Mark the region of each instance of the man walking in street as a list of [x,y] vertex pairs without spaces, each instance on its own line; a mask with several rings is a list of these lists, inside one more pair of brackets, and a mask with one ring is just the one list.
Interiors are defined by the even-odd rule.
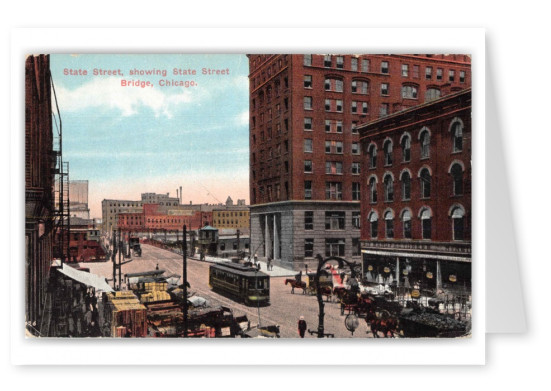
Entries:
[[298,322],[298,330],[300,337],[300,338],[304,338],[305,332],[307,328],[307,325],[305,319],[304,321],[304,316],[300,316],[300,318]]

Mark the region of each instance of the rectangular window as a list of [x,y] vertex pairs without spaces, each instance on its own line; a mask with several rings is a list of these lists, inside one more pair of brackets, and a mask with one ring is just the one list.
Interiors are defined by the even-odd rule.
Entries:
[[384,103],[380,105],[380,111],[379,113],[380,117],[388,115],[388,111],[389,105],[386,103]]
[[381,95],[385,96],[389,94],[389,87],[388,83],[382,83],[381,86]]
[[325,101],[324,108],[325,106],[325,111],[331,111],[331,101],[330,99],[326,99]]
[[353,134],[357,134],[359,133],[358,126],[357,128],[358,124],[358,122],[357,121],[353,121],[351,125],[351,133]]
[[408,77],[409,69],[408,64],[402,64],[401,68],[401,72],[403,77]]
[[360,256],[361,254],[361,245],[360,238],[352,238],[352,256]]
[[437,72],[436,77],[437,80],[442,80],[443,76],[443,70],[441,68],[437,68]]
[[326,182],[326,199],[329,200],[342,200],[342,183],[340,182]]
[[432,78],[432,67],[426,67],[425,70],[425,76],[426,80],[431,80]]
[[356,101],[352,101],[351,104],[351,113],[357,113],[357,103]]
[[333,256],[338,256],[343,257],[345,254],[345,239],[325,239],[325,251],[326,257]]
[[361,94],[368,94],[368,82],[364,81],[360,81],[359,83],[360,91]]
[[330,120],[325,120],[325,131],[326,133],[330,133],[332,129],[332,121]]
[[304,160],[304,172],[307,173],[312,173],[313,168],[312,167],[312,161],[310,160]]
[[356,93],[357,91],[357,85],[359,83],[355,80],[354,79],[351,83],[351,91],[352,93]]
[[362,102],[362,113],[364,114],[368,114],[368,103],[366,102]]
[[449,78],[449,81],[452,82],[454,81],[455,77],[455,71],[453,70],[449,70],[448,74]]
[[352,185],[352,200],[357,201],[361,200],[360,199],[360,183],[358,182],[353,182]]
[[338,112],[342,112],[343,110],[343,101],[341,100],[336,100],[336,111]]
[[308,117],[305,117],[304,120],[304,130],[312,130],[312,118]]
[[353,71],[357,71],[358,69],[358,58],[354,57],[352,57],[351,60],[351,70]]
[[342,127],[343,129],[342,122],[343,121],[336,121],[336,132],[338,133],[342,133]]
[[304,152],[308,153],[312,153],[313,151],[313,140],[311,139],[304,139]]
[[383,61],[382,63],[381,61],[381,73],[384,74],[388,74],[389,72],[388,62],[387,61]]
[[369,72],[369,60],[367,59],[362,59],[362,72]]
[[359,175],[361,170],[360,167],[361,167],[360,163],[356,162],[353,162],[351,166],[351,173],[354,175]]
[[312,55],[310,54],[305,54],[304,57],[303,65],[306,66],[311,66],[312,64]]
[[304,229],[307,230],[313,230],[314,228],[314,223],[313,225],[314,219],[314,215],[313,217],[314,212],[312,211],[305,211],[304,220]]
[[339,79],[335,79],[335,91],[338,92],[343,92],[343,80]]
[[307,110],[312,110],[312,97],[307,96],[305,97],[304,98],[304,109]]
[[304,244],[304,256],[307,258],[313,257],[314,255],[314,239],[312,238],[306,238]]
[[304,181],[304,190],[305,188],[304,198],[307,200],[312,199],[312,181]]
[[339,69],[343,69],[344,67],[344,57],[342,56],[337,56],[336,61],[336,67]]
[[459,75],[459,79],[460,83],[465,83],[465,78],[466,74],[465,71],[460,71]]
[[310,75],[304,75],[304,88],[312,88],[312,76]]
[[332,63],[332,59],[331,55],[325,55],[324,58],[324,67],[331,67]]
[[361,154],[360,153],[360,148],[359,143],[353,142],[351,145],[351,150],[352,154],[357,155]]
[[325,213],[325,230],[345,230],[345,212],[335,211],[329,211]]
[[419,77],[419,65],[414,65],[413,68],[413,78],[414,78],[418,79]]
[[337,175],[342,175],[343,173],[343,163],[341,162],[327,161],[326,164],[326,174]]
[[352,227],[356,229],[360,229],[361,228],[360,224],[361,218],[361,214],[359,211],[356,211],[352,212]]

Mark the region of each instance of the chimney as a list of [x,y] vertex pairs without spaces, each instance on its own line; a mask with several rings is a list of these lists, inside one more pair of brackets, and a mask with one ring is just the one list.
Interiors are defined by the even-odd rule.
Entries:
[[177,197],[175,198],[178,198],[179,201],[179,194],[178,196],[179,192],[178,194],[178,189],[176,189],[176,195]]
[[182,186],[180,186],[180,203],[182,203]]

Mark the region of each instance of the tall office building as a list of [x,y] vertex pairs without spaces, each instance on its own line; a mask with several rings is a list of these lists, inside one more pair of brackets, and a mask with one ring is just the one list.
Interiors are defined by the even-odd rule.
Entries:
[[250,121],[250,151],[251,251],[261,257],[271,257],[285,266],[300,269],[314,261],[315,255],[344,257],[349,260],[361,261],[360,234],[360,181],[362,153],[357,127],[361,124],[408,108],[470,86],[470,57],[465,55],[352,55],[280,54],[268,55],[249,55]]

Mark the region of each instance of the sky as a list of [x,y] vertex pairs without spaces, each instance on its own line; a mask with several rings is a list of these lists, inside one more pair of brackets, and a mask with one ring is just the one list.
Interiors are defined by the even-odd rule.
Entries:
[[[70,180],[89,180],[89,205],[91,217],[101,217],[101,200],[106,199],[139,200],[145,192],[167,193],[176,198],[176,189],[182,186],[183,203],[223,203],[230,195],[233,200],[244,199],[249,202],[248,181],[249,169],[248,118],[248,58],[244,55],[211,55],[207,54],[187,55],[156,54],[152,55],[74,54],[51,54],[51,71],[62,123],[63,160],[70,163]],[[165,85],[175,81],[184,85]]]

